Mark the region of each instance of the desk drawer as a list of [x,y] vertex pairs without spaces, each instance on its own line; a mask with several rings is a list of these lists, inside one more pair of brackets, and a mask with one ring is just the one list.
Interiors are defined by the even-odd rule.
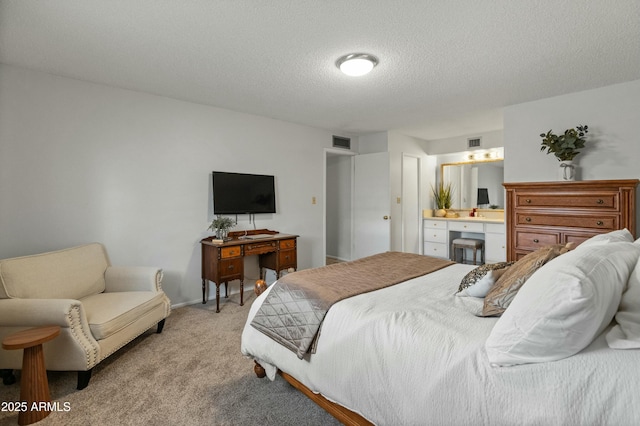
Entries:
[[270,241],[268,242],[258,242],[245,245],[244,250],[245,256],[256,255],[272,252],[276,251],[276,241]]
[[231,247],[224,247],[220,248],[220,258],[223,259],[237,257],[241,256],[242,251],[240,246],[233,246]]
[[286,239],[288,240],[283,240],[279,241],[279,248],[282,249],[292,249],[296,247],[296,240],[294,239]]
[[219,278],[221,282],[233,279],[240,279],[243,275],[243,257],[228,259],[219,261]]
[[296,250],[281,250],[278,255],[279,255],[279,263],[280,269],[287,269],[291,267],[297,268],[297,255]]
[[451,221],[449,225],[449,230],[454,231],[464,232],[468,232],[483,233],[484,231],[484,224],[481,222],[465,222]]
[[618,229],[619,217],[616,215],[607,215],[601,214],[596,217],[592,216],[572,215],[554,214],[532,213],[516,213],[516,224],[521,225],[546,226],[554,226],[574,228],[587,228],[611,231]]

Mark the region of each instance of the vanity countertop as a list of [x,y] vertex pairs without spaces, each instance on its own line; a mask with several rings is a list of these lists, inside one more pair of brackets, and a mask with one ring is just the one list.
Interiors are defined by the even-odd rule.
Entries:
[[504,224],[504,219],[491,218],[485,217],[479,217],[461,216],[456,218],[436,217],[423,217],[423,219],[445,221],[459,221],[474,222],[491,223]]

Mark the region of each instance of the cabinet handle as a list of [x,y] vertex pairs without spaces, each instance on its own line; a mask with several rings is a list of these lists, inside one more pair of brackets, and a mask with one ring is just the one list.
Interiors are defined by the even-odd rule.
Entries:
[[287,254],[285,257],[286,260],[289,260],[289,256]]
[[533,239],[534,244],[535,243],[539,243],[539,239]]
[[598,199],[597,202],[597,204],[602,204],[605,202],[601,199]]
[[531,218],[530,217],[526,217],[525,220],[527,222],[531,222]]
[[526,203],[530,204],[531,203],[531,199],[526,199],[526,201],[525,199]]
[[228,268],[229,269],[231,270],[234,269],[234,265],[229,265]]
[[600,226],[604,225],[603,224],[603,221],[597,221],[597,225]]

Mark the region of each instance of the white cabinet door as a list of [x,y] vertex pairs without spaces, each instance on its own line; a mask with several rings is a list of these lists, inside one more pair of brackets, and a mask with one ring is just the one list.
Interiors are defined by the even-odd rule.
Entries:
[[493,263],[506,261],[506,235],[503,233],[485,233],[485,253],[486,263]]

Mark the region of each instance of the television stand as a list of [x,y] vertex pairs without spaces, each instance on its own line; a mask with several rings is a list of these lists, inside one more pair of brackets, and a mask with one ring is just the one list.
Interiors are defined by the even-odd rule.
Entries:
[[[220,284],[225,283],[225,297],[228,297],[228,282],[234,280],[240,280],[240,305],[243,306],[244,266],[244,257],[254,255],[259,256],[260,279],[264,279],[264,268],[274,270],[278,279],[282,271],[290,268],[297,269],[297,235],[281,234],[279,232],[266,229],[239,231],[228,232],[231,240],[220,243],[211,242],[216,237],[208,237],[201,240],[202,256],[202,286],[203,304],[206,304],[207,286],[209,281],[216,284],[216,312],[219,312]],[[256,239],[245,237],[257,237],[261,237]]]

